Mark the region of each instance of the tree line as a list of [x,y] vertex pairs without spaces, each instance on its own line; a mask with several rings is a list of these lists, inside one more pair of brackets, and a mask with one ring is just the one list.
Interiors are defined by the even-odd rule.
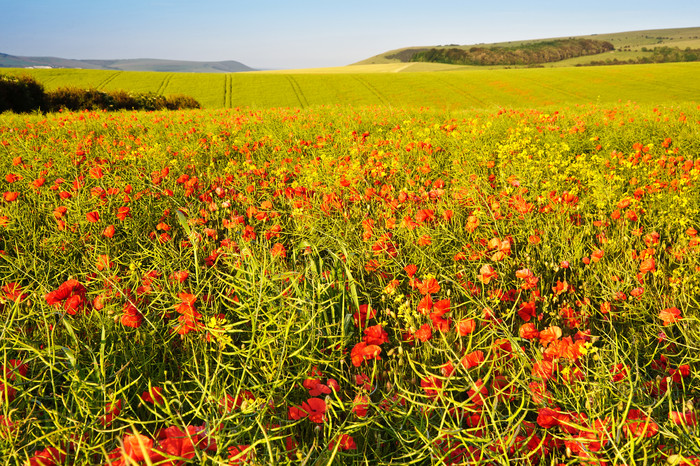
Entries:
[[632,64],[670,63],[673,62],[689,62],[700,61],[700,49],[690,49],[692,48],[681,49],[674,47],[663,46],[665,47],[659,47],[649,50],[641,49],[645,52],[650,52],[652,53],[640,57],[623,60],[614,59],[602,60],[595,60],[585,65],[576,65],[579,66],[588,66]]
[[462,65],[492,66],[497,65],[533,65],[558,61],[582,56],[598,54],[614,50],[614,46],[610,42],[588,39],[562,39],[529,43],[511,47],[496,46],[492,47],[473,47],[469,49],[455,48],[437,48],[415,51],[408,60],[412,62],[429,62]]

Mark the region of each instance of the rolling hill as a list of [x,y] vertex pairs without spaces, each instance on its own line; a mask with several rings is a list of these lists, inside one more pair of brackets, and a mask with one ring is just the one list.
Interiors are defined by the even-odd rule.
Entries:
[[249,71],[255,70],[237,61],[230,60],[226,61],[187,61],[152,59],[89,60],[81,60],[52,57],[34,57],[16,56],[0,53],[0,68],[60,68],[106,70],[119,71],[147,71],[170,72],[219,73],[225,73]]
[[626,60],[639,58],[652,55],[651,50],[656,47],[677,47],[681,49],[690,48],[696,49],[700,47],[700,27],[645,30],[603,34],[597,34],[559,38],[547,38],[483,44],[458,45],[456,44],[442,45],[414,46],[391,50],[352,64],[352,66],[361,65],[399,63],[410,63],[414,54],[435,49],[439,50],[458,49],[467,51],[475,47],[486,48],[510,48],[563,39],[585,39],[609,42],[614,46],[614,51],[574,58],[543,64],[543,66],[551,67],[585,65],[595,61],[611,59]]

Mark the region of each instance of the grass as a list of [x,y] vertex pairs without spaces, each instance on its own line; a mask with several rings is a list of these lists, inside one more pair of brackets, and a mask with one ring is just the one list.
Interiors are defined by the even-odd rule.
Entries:
[[12,74],[29,73],[49,89],[65,86],[100,87],[107,89],[125,89],[140,92],[158,92],[191,95],[207,108],[240,107],[262,108],[331,105],[378,105],[397,108],[420,106],[447,109],[481,108],[486,109],[502,106],[531,106],[584,104],[589,102],[612,103],[623,101],[654,103],[662,94],[666,103],[694,102],[700,94],[700,85],[696,77],[700,69],[699,63],[664,64],[544,69],[490,70],[456,67],[449,71],[422,72],[423,66],[416,67],[414,72],[386,72],[400,70],[403,65],[381,65],[382,72],[355,73],[354,70],[369,70],[368,66],[294,73],[287,72],[212,74],[124,72],[108,72],[89,70],[5,70]]

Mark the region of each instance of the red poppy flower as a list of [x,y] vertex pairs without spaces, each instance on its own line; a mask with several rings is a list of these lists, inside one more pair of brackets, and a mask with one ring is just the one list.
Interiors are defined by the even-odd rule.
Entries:
[[428,397],[433,398],[439,396],[442,388],[443,384],[442,380],[433,376],[431,376],[426,379],[421,379],[421,387],[425,392]]
[[119,207],[117,213],[117,217],[120,221],[124,221],[127,217],[131,216],[130,209],[128,206],[122,206],[124,207]]
[[562,336],[562,330],[557,326],[550,326],[539,333],[539,340],[541,345],[546,347],[550,343],[558,339]]
[[301,404],[300,409],[306,412],[308,416],[309,420],[315,423],[323,423],[325,419],[325,414],[327,407],[325,401],[319,398],[310,398]]
[[422,295],[438,293],[440,289],[440,286],[436,279],[430,276],[429,278],[422,282],[418,283],[418,289]]
[[270,252],[272,256],[277,257],[286,257],[287,253],[286,249],[284,247],[281,243],[275,243],[275,245],[271,248]]
[[670,411],[669,416],[670,420],[675,424],[680,426],[684,425],[690,427],[695,427],[697,424],[697,414],[692,411],[687,411],[683,413],[676,411]]
[[108,238],[112,238],[115,232],[115,228],[114,225],[109,225],[104,229],[102,233],[103,235],[104,236]]
[[52,305],[57,308],[62,308],[70,315],[74,315],[80,310],[82,310],[86,302],[86,288],[76,280],[70,279],[60,285],[58,289],[52,291],[45,295],[46,302],[50,305]]
[[145,401],[153,404],[160,405],[164,403],[164,399],[162,395],[162,388],[154,386],[155,387],[151,387],[150,391],[144,391],[141,397],[143,401]]
[[91,212],[88,212],[86,215],[87,221],[91,223],[96,223],[99,221],[100,215],[99,217],[99,212],[95,211]]
[[470,369],[470,368],[479,366],[485,359],[484,353],[480,350],[476,350],[463,356],[461,363],[465,369]]
[[28,462],[29,466],[52,466],[64,464],[67,458],[67,454],[55,447],[47,447],[37,453],[30,458]]
[[314,397],[331,393],[331,389],[326,385],[321,383],[320,379],[314,378],[308,378],[304,380],[303,385],[309,392],[310,396]]
[[123,439],[121,451],[121,458],[127,460],[131,460],[124,463],[125,464],[132,464],[131,461],[137,462],[138,461],[143,461],[148,457],[150,460],[152,454],[153,440],[143,435],[138,434],[132,435],[126,434]]
[[520,327],[519,332],[519,337],[530,340],[539,337],[539,332],[533,323],[525,323]]
[[432,332],[430,327],[427,323],[422,325],[420,329],[419,329],[414,333],[415,337],[419,339],[421,342],[425,342],[432,338]]
[[648,272],[652,272],[655,271],[655,262],[653,257],[649,257],[641,261],[640,268],[640,273],[644,274]]
[[124,305],[123,312],[120,321],[122,325],[134,328],[140,327],[143,321],[144,317],[135,305],[131,301],[127,301]]
[[110,426],[115,416],[117,416],[121,413],[122,407],[122,401],[121,399],[113,403],[112,402],[105,404],[105,415],[101,417],[101,422],[105,427]]
[[368,345],[380,345],[389,342],[388,334],[387,333],[380,324],[367,328],[363,331],[365,335],[364,340]]
[[351,352],[351,361],[355,367],[359,367],[363,361],[370,359],[381,359],[380,355],[381,351],[380,347],[376,345],[369,345],[364,342],[360,342],[354,346]]
[[167,459],[172,461],[168,464],[181,465],[185,464],[182,461],[172,462],[173,459],[181,460],[192,459],[195,455],[195,443],[199,440],[195,426],[188,426],[186,432],[175,426],[171,426],[160,430],[158,437],[158,446],[154,448],[150,460],[156,463]]
[[19,194],[18,192],[5,192],[4,195],[4,200],[7,202],[12,202],[16,200],[18,198]]
[[361,328],[366,326],[366,321],[369,319],[374,318],[376,314],[376,310],[371,308],[366,304],[359,305],[359,311],[353,314],[353,318],[355,325]]
[[421,300],[418,304],[417,309],[418,311],[424,315],[427,315],[432,308],[433,304],[432,298],[430,294],[426,294]]
[[362,395],[358,394],[353,401],[353,405],[352,412],[356,414],[357,416],[361,417],[365,417],[368,411],[370,399],[367,395]]
[[487,284],[493,279],[497,279],[498,275],[490,265],[483,265],[480,269],[479,278],[482,283]]
[[627,416],[627,420],[623,427],[624,430],[627,437],[633,436],[638,437],[642,436],[647,437],[651,437],[657,434],[659,429],[658,424],[655,422],[648,416],[638,409],[630,409]]
[[228,447],[228,464],[231,465],[247,464],[252,460],[255,455],[255,451],[248,445],[237,445],[235,446]]
[[4,294],[4,298],[9,301],[15,302],[19,302],[27,298],[28,294],[22,292],[21,286],[15,282],[10,282],[3,286],[1,290]]
[[412,278],[415,274],[417,271],[417,266],[413,264],[408,264],[408,265],[404,267],[404,270],[407,274],[409,278]]
[[560,421],[560,417],[561,413],[554,409],[545,407],[538,410],[537,424],[543,428],[548,429],[559,425]]
[[663,321],[663,325],[666,326],[676,322],[681,319],[681,313],[679,309],[674,307],[664,309],[659,312],[659,318]]
[[553,376],[554,366],[552,362],[544,360],[537,362],[533,365],[532,372],[533,377],[539,378],[545,381],[549,379]]
[[460,336],[465,336],[471,333],[475,330],[475,323],[474,319],[462,319],[457,324],[457,331]]
[[488,389],[484,384],[482,379],[478,379],[473,385],[472,388],[468,392],[469,400],[473,403],[478,406],[482,406],[485,401],[484,397],[488,395]]
[[[338,440],[338,449],[344,451],[352,450],[356,450],[357,448],[356,444],[352,436],[346,434],[342,434]],[[335,448],[336,442],[335,440],[331,440],[329,444],[328,449],[332,451]]]

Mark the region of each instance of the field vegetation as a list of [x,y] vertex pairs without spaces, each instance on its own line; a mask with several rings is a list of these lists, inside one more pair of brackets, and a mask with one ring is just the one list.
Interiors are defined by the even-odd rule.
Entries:
[[0,129],[0,457],[13,464],[183,465],[188,464],[700,464],[698,409],[699,392],[700,206],[700,110],[696,104],[652,105],[622,104],[561,106],[546,109],[440,110],[348,106],[163,112],[67,112],[44,115],[1,115]]
[[[87,70],[6,70],[8,74],[18,75],[27,74],[35,78],[49,90],[72,85],[105,91],[123,89],[141,93],[182,94],[190,96],[207,108],[246,108],[303,107],[325,105],[376,105],[394,108],[429,107],[436,109],[459,109],[470,108],[493,109],[503,106],[536,106],[582,104],[593,102],[611,104],[630,101],[653,104],[663,95],[663,101],[670,104],[696,101],[700,91],[700,63],[675,63],[647,65],[541,69],[487,70],[425,63],[399,64],[390,65],[367,65],[360,68],[364,73],[354,73],[355,66],[332,69],[329,73],[322,70],[299,72],[266,72],[219,74],[115,72]],[[454,71],[414,72],[387,72],[389,66],[395,71],[403,71],[416,65],[446,67]],[[383,72],[369,72],[372,67],[379,67]]]

